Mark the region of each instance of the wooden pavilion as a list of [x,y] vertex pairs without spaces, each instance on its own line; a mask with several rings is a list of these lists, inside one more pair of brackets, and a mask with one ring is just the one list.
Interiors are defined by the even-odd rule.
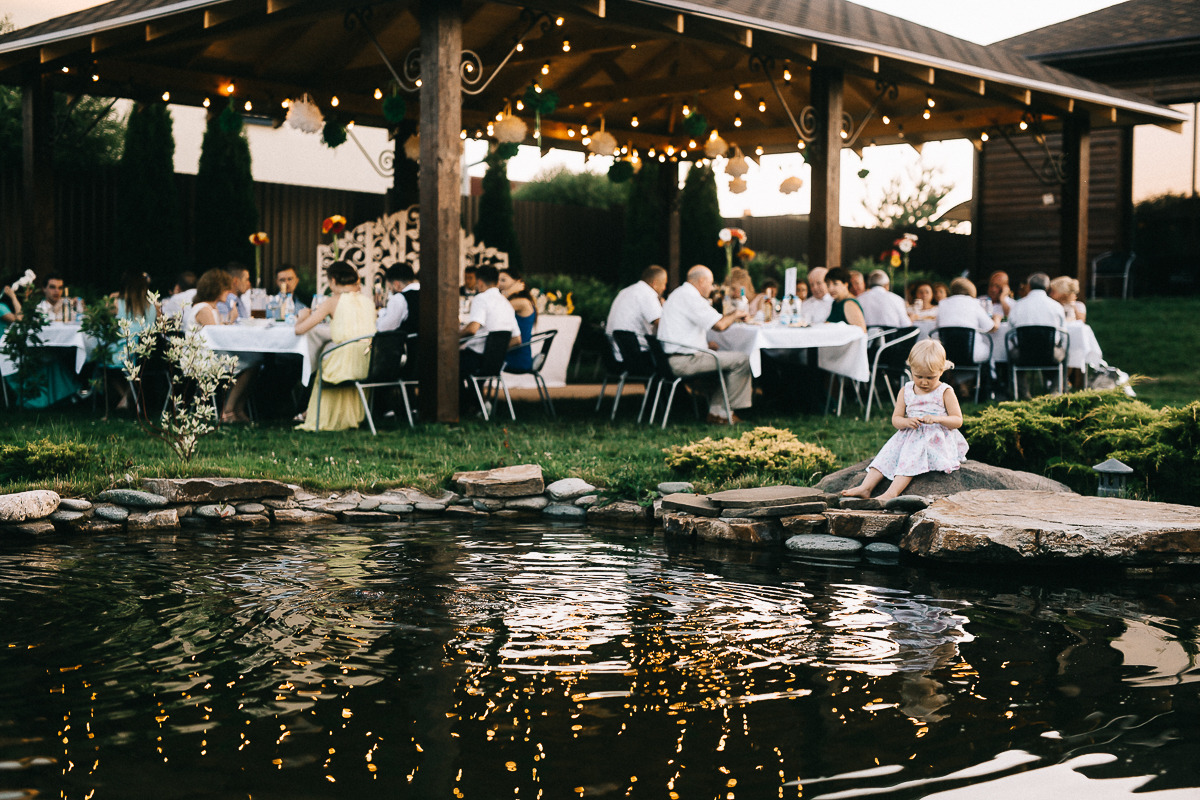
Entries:
[[626,154],[672,162],[701,158],[712,130],[748,154],[804,151],[813,168],[809,260],[832,266],[841,262],[839,199],[841,148],[961,138],[1062,135],[1063,239],[1083,277],[1086,263],[1089,138],[1092,129],[1150,124],[1178,126],[1183,116],[1138,95],[1096,83],[993,47],[982,47],[843,0],[797,0],[787,3],[740,0],[545,0],[536,7],[490,0],[118,0],[0,36],[0,81],[24,87],[26,255],[31,266],[52,263],[54,242],[49,123],[53,91],[205,106],[231,100],[258,113],[284,115],[284,103],[307,94],[321,107],[357,124],[391,127],[381,105],[394,86],[411,97],[408,114],[419,120],[422,239],[422,362],[428,365],[420,396],[425,418],[452,422],[458,417],[457,320],[460,138],[482,132],[507,108],[531,122],[519,107],[531,86],[557,93],[558,103],[540,116],[540,146],[580,149],[602,128]]

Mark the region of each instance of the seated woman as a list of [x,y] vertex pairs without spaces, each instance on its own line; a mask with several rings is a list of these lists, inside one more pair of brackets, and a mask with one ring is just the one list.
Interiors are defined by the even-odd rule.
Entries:
[[[532,297],[518,271],[512,268],[500,271],[497,287],[512,306],[517,320],[521,343],[529,343],[537,317],[537,311]],[[509,353],[505,362],[506,366],[519,370],[528,370],[532,368],[533,353],[531,347],[522,347]]]
[[[209,269],[199,279],[192,304],[184,312],[182,327],[183,331],[193,331],[206,326],[228,324],[222,318],[218,306],[232,289],[233,283],[229,273],[221,269]],[[220,417],[222,422],[249,422],[249,417],[246,410],[247,391],[263,359],[261,354],[251,353],[232,353],[238,360],[234,383],[227,396]]]
[[[73,369],[73,363],[63,355],[64,351],[35,349],[30,361],[36,360],[36,366],[31,364],[32,371],[27,373],[28,380],[23,387],[20,373],[1,378],[19,399],[21,407],[38,409],[47,408],[76,395],[80,388]],[[0,299],[0,336],[4,335],[11,324],[23,319],[22,304],[10,280],[6,281]]]
[[933,285],[927,281],[920,281],[909,288],[909,306],[908,311],[910,319],[914,322],[921,320],[937,320],[937,310],[934,300]]
[[848,270],[840,266],[829,270],[825,276],[825,281],[828,291],[833,298],[833,302],[827,323],[844,322],[856,326],[866,332],[867,328],[863,311],[860,304],[852,295],[850,291],[850,281],[851,277]]
[[[332,295],[316,303],[312,311],[301,310],[294,330],[297,335],[303,335],[331,316],[331,347],[355,338],[373,335],[376,331],[376,317],[373,299],[362,292],[358,273],[349,263],[338,261],[327,267],[327,274]],[[317,403],[320,395],[319,430],[342,430],[358,427],[365,415],[357,390],[351,385],[322,388],[314,386],[304,421],[297,430],[317,431]],[[336,350],[322,361],[321,380],[331,383],[364,379],[368,374],[371,340],[364,340]]]
[[747,302],[750,316],[754,315],[763,302],[761,295],[755,291],[752,279],[748,271],[741,267],[735,267],[730,270],[723,283],[722,287],[724,297],[728,298],[731,302],[740,300],[744,296]]
[[935,282],[933,285],[933,305],[937,306],[949,296],[950,292],[946,284],[941,282]]
[[[150,280],[149,276],[142,272],[129,272],[125,277],[122,290],[114,295],[114,311],[118,320],[129,320],[129,337],[135,336],[150,327],[156,321],[158,310],[149,298]],[[124,369],[127,344],[123,341],[110,355],[105,366],[110,369]],[[115,384],[119,396],[118,409],[127,408],[130,395],[128,385],[124,380],[117,380]]]
[[1078,300],[1078,294],[1080,290],[1079,282],[1075,279],[1068,276],[1059,276],[1050,282],[1049,296],[1063,305],[1067,322],[1075,321],[1086,322],[1086,305]]
[[988,343],[984,335],[998,329],[1000,321],[999,315],[990,318],[975,298],[976,292],[974,285],[970,280],[960,277],[954,279],[949,287],[950,295],[938,305],[937,327],[961,327],[974,329],[977,333],[974,345],[973,358],[976,363],[982,363],[989,355]]

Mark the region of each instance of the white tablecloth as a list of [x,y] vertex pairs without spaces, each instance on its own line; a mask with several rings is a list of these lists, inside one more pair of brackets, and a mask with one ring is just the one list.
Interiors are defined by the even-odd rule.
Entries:
[[[550,330],[557,330],[547,361],[540,372],[548,387],[561,387],[566,385],[566,376],[571,354],[581,323],[581,317],[574,315],[553,315],[539,314],[533,330],[534,334]],[[536,388],[535,380],[532,375],[516,375],[505,373],[504,379],[509,388]]]
[[[1068,367],[1081,369],[1086,365],[1094,365],[1103,360],[1103,354],[1093,330],[1085,322],[1071,321],[1066,324],[1065,329],[1069,337],[1069,345],[1066,361]],[[1013,328],[1009,322],[1002,322],[997,330],[989,334],[993,343],[993,362],[1007,362],[1006,335]],[[920,321],[915,324],[921,331],[920,339],[928,338],[930,334],[937,326],[936,321]]]
[[[81,324],[77,322],[64,323],[58,322],[51,322],[42,329],[41,336],[43,347],[70,348],[75,349],[75,372],[80,372],[83,366],[87,361],[96,344],[95,340],[85,336],[80,332]],[[0,375],[7,376],[17,373],[17,366],[11,362],[4,356],[0,355]]]
[[721,332],[710,332],[709,337],[722,349],[743,352],[749,356],[752,373],[756,377],[761,374],[761,349],[795,349],[818,348],[818,366],[832,373],[845,376],[857,381],[866,381],[871,377],[867,353],[867,336],[860,328],[844,323],[829,323],[807,327],[789,327],[776,324],[756,325],[738,323]]
[[200,334],[215,351],[227,353],[244,352],[290,354],[300,355],[302,361],[301,378],[303,384],[307,386],[317,361],[317,357],[324,344],[330,341],[329,325],[324,322],[304,335],[297,336],[291,324],[271,322],[265,325],[253,324],[211,325],[200,328]]

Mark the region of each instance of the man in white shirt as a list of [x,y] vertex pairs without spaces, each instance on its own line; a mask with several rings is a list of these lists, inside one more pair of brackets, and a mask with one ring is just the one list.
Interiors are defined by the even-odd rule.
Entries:
[[181,317],[185,307],[191,303],[196,292],[196,276],[194,272],[185,271],[178,274],[171,295],[162,301],[161,305],[162,313],[166,316]]
[[62,321],[64,317],[64,308],[66,304],[64,300],[65,286],[63,279],[58,274],[50,274],[43,283],[43,300],[37,304],[37,308],[46,318],[52,321]]
[[[1028,283],[1030,290],[1026,296],[1013,302],[1008,315],[1010,324],[1014,329],[1026,326],[1047,326],[1062,330],[1066,326],[1065,312],[1062,305],[1048,296],[1050,280],[1048,274],[1039,272],[1029,276]],[[1055,346],[1053,355],[1056,362],[1062,362],[1066,356],[1066,348]],[[1014,347],[1010,355],[1019,364],[1019,348]],[[1028,395],[1028,391],[1022,388],[1023,395]]]
[[828,292],[825,282],[827,269],[823,267],[816,267],[809,270],[807,278],[810,294],[802,303],[802,313],[805,319],[811,324],[821,324],[827,320],[832,308],[833,298]]
[[417,333],[419,309],[418,295],[420,287],[413,269],[406,261],[390,265],[385,274],[386,284],[391,293],[386,306],[379,311],[377,319],[377,331],[403,330],[407,333]]
[[984,297],[979,298],[979,302],[986,314],[993,317],[998,315],[1002,318],[1008,316],[1014,300],[1009,284],[1009,275],[1003,271],[995,271],[990,275],[987,291]]
[[[938,304],[937,326],[967,328],[976,330],[973,358],[976,363],[982,363],[991,352],[987,335],[999,328],[1000,316],[988,317],[974,296],[974,286],[967,278],[959,277],[952,281],[949,288],[949,296]],[[1004,353],[991,354],[1003,361]]]
[[[674,290],[663,305],[658,330],[664,349],[670,356],[671,367],[678,376],[715,374],[718,361],[724,376],[731,410],[748,408],[752,402],[752,377],[747,354],[717,350],[708,340],[708,330],[724,330],[735,322],[745,320],[748,314],[743,310],[723,314],[712,307],[708,299],[715,287],[712,272],[702,264],[689,269],[686,282]],[[713,383],[707,421],[711,424],[730,424],[741,421],[735,414],[728,420],[719,383]]]
[[912,324],[907,314],[904,299],[889,290],[890,280],[887,273],[882,270],[873,270],[868,276],[867,281],[869,288],[857,297],[868,326],[876,325],[897,328],[906,328]]
[[662,297],[667,285],[667,273],[664,268],[657,266],[650,266],[643,273],[640,280],[620,291],[611,305],[605,329],[616,358],[620,361],[620,353],[612,339],[612,335],[615,330],[626,330],[635,332],[641,336],[655,333],[662,313]]
[[248,268],[242,266],[235,263],[231,263],[224,269],[232,278],[232,290],[217,305],[217,310],[222,319],[227,319],[232,309],[237,307],[237,319],[245,319],[250,317],[248,298],[248,293],[251,287]]
[[513,305],[497,289],[499,274],[495,267],[485,265],[476,269],[476,289],[478,293],[473,297],[467,321],[460,329],[460,336],[472,338],[460,350],[460,374],[464,377],[471,374],[479,367],[485,345],[486,335],[494,331],[505,330],[511,333],[509,347],[520,343],[519,330]]

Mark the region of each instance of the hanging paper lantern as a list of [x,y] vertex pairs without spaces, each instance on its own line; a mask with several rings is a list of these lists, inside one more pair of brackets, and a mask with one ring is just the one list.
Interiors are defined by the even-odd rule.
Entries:
[[323,128],[322,140],[325,145],[331,148],[336,148],[345,143],[347,139],[346,127],[332,120],[327,120]]
[[414,162],[419,162],[420,148],[420,141],[419,134],[413,134],[406,139],[403,145],[404,154],[410,160]]
[[524,121],[510,114],[505,114],[501,119],[493,124],[493,132],[497,141],[503,143],[518,143],[524,140],[528,131],[528,126]]
[[739,178],[744,175],[749,171],[748,164],[740,148],[734,145],[734,154],[729,158],[724,171],[733,178]]
[[780,185],[779,189],[781,193],[786,194],[794,193],[800,190],[803,185],[803,180],[796,176],[791,176],[784,179]]
[[290,101],[286,118],[287,125],[306,133],[318,133],[323,129],[324,119],[322,114],[309,95],[305,94],[299,99]]
[[731,193],[738,194],[745,192],[747,188],[747,184],[745,180],[739,177],[734,177],[729,184],[729,189]]
[[694,112],[685,118],[683,125],[691,137],[700,137],[706,132],[708,125],[707,119],[701,114]]
[[405,99],[399,95],[393,94],[383,100],[382,108],[384,117],[388,122],[396,123],[401,121],[406,117],[407,104]]
[[634,174],[634,165],[627,160],[619,160],[614,162],[608,171],[608,179],[614,183],[623,183],[631,179]]
[[589,151],[598,155],[610,156],[615,154],[618,148],[616,139],[609,133],[603,130],[592,135],[591,140],[587,146]]
[[712,158],[716,158],[722,156],[728,151],[729,147],[728,143],[722,138],[714,130],[704,145],[704,150],[707,157]]

